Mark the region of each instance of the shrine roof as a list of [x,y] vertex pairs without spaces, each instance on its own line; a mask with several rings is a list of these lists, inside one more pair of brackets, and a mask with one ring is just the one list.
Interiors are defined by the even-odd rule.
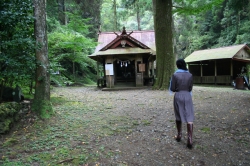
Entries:
[[[106,55],[125,54],[126,54],[149,53],[155,55],[155,35],[154,31],[150,30],[152,31],[130,31],[123,33],[125,32],[104,32],[99,34],[98,40],[98,44],[96,48],[94,53],[88,57],[92,58],[95,56]],[[113,49],[109,47],[111,46],[120,40],[122,39],[120,38],[126,38],[126,40],[130,41],[137,44],[139,46],[137,47],[131,47],[117,48]]]

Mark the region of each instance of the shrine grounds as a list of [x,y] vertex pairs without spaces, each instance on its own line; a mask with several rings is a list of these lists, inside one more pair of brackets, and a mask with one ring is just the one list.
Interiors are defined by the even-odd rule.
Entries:
[[95,87],[56,87],[51,90],[51,99],[56,116],[46,120],[41,120],[33,113],[28,110],[21,110],[20,115],[23,119],[14,126],[11,132],[0,136],[0,165],[7,166],[15,166],[30,165],[34,166],[61,165],[104,166],[172,166],[245,166],[250,164],[250,90],[235,90],[231,87],[212,86],[208,87],[194,86],[193,91],[193,100],[195,112],[194,130],[193,137],[193,150],[186,148],[186,124],[183,124],[183,137],[181,142],[176,142],[174,138],[176,133],[175,120],[173,109],[173,96],[169,95],[168,91],[151,90],[150,87],[144,89],[115,91],[103,91]]

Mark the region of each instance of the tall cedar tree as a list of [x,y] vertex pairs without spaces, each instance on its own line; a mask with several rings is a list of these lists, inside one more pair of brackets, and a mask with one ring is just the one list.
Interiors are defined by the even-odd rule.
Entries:
[[46,118],[53,113],[52,108],[50,101],[50,76],[49,69],[48,48],[47,38],[46,25],[46,0],[35,0],[33,1],[34,5],[35,29],[36,47],[36,60],[37,66],[36,71],[35,88],[35,92],[34,101],[32,105],[32,110],[37,112],[42,118]]
[[173,25],[172,14],[172,0],[153,0],[154,16],[155,35],[156,49],[156,82],[154,86],[155,89],[167,89],[169,85],[170,79],[174,71],[175,67],[175,59],[176,59],[173,53],[173,34],[172,29]]

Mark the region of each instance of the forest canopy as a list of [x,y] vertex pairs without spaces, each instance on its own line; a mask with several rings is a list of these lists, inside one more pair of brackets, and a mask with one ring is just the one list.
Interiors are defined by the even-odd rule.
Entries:
[[[226,46],[237,44],[242,44],[244,43],[249,44],[250,40],[249,34],[250,30],[249,28],[250,22],[250,15],[248,11],[250,11],[250,4],[248,0],[173,0],[174,37],[175,41],[174,48],[175,46],[175,54],[179,57],[184,58],[196,50]],[[101,16],[101,26],[102,31],[109,31],[120,30],[124,25],[127,30],[154,30],[153,19],[153,15],[152,0],[138,0],[124,1],[120,0],[112,1],[113,0],[103,2]],[[117,19],[115,21],[114,19],[115,14]],[[114,6],[116,6],[116,11],[114,10]],[[117,25],[117,28],[114,26]]]
[[[52,0],[47,2],[47,22],[48,44],[51,78],[52,82],[61,85],[67,82],[81,82],[87,84],[93,84],[96,80],[96,76],[97,70],[95,62],[86,56],[92,54],[97,44],[98,33],[105,32],[121,31],[124,25],[127,31],[142,30],[154,30],[153,9],[152,0],[90,0]],[[180,58],[184,58],[196,50],[227,46],[237,44],[250,43],[249,29],[250,25],[250,2],[246,0],[173,0],[173,22],[174,54]],[[15,1],[3,0],[0,5],[0,10],[1,14],[0,21],[0,68],[1,72],[0,79],[1,86],[13,86],[20,84],[29,89],[34,79],[35,62],[34,53],[35,46],[34,41],[34,20],[31,0]],[[53,74],[60,70],[60,76]]]

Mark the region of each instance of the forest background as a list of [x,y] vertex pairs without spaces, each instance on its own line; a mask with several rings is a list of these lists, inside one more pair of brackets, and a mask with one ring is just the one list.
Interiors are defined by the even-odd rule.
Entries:
[[[51,83],[60,86],[77,83],[84,84],[95,84],[97,71],[96,62],[87,57],[94,51],[97,44],[98,33],[105,32],[121,31],[122,27],[126,27],[127,31],[142,30],[154,30],[154,18],[152,0],[55,0],[51,0],[46,3],[47,20],[48,48],[48,54],[50,65],[50,75]],[[250,40],[249,32],[250,22],[250,0],[174,0],[172,9],[173,19],[174,56],[177,58],[184,58],[196,50],[221,47],[244,43],[249,44]],[[35,57],[34,20],[32,0],[15,1],[3,0],[0,4],[0,55],[0,83],[2,88],[6,86],[13,87],[20,85],[26,96],[33,93],[35,70],[37,63]]]
[[[16,120],[21,119],[10,133],[1,135],[0,144],[0,164],[9,165],[57,165],[71,162],[75,165],[90,163],[94,165],[99,165],[98,160],[108,163],[124,161],[132,163],[137,162],[144,162],[148,164],[148,160],[141,160],[145,154],[145,159],[163,160],[168,161],[172,160],[182,165],[202,165],[216,162],[233,165],[242,165],[249,162],[249,104],[248,92],[218,90],[214,88],[197,88],[195,97],[197,112],[196,116],[198,120],[195,127],[199,137],[195,137],[195,149],[191,152],[187,152],[178,145],[170,143],[175,132],[173,119],[168,119],[174,114],[162,110],[171,110],[172,97],[166,98],[165,91],[144,91],[115,93],[103,93],[93,88],[56,88],[52,86],[79,85],[96,84],[97,74],[97,64],[87,56],[93,53],[97,44],[98,33],[105,32],[121,32],[123,25],[128,31],[143,30],[155,30],[156,34],[163,39],[160,43],[161,55],[157,53],[157,60],[164,62],[156,66],[166,66],[158,72],[166,72],[165,68],[172,68],[163,76],[162,82],[169,82],[168,78],[173,72],[175,58],[184,58],[196,50],[207,49],[246,43],[250,44],[250,0],[172,0],[151,0],[6,0],[0,0],[0,134],[10,130]],[[7,87],[14,88],[20,86],[25,97],[25,102],[2,102],[3,89]],[[36,41],[38,37],[47,39],[40,43]],[[52,113],[56,115],[49,119],[42,119],[47,117]],[[37,95],[35,107],[30,107],[30,103],[34,103]],[[50,88],[54,90],[50,101]],[[139,135],[146,135],[150,139],[145,139]],[[166,18],[173,18],[173,21],[167,22]],[[126,140],[122,148],[121,140]],[[20,109],[19,104],[27,107]],[[138,151],[137,147],[146,147]],[[126,156],[126,152],[135,154]],[[134,136],[127,140],[130,134]],[[160,144],[158,138],[163,138]],[[37,93],[37,86],[41,87]],[[181,146],[185,146],[184,140]]]

